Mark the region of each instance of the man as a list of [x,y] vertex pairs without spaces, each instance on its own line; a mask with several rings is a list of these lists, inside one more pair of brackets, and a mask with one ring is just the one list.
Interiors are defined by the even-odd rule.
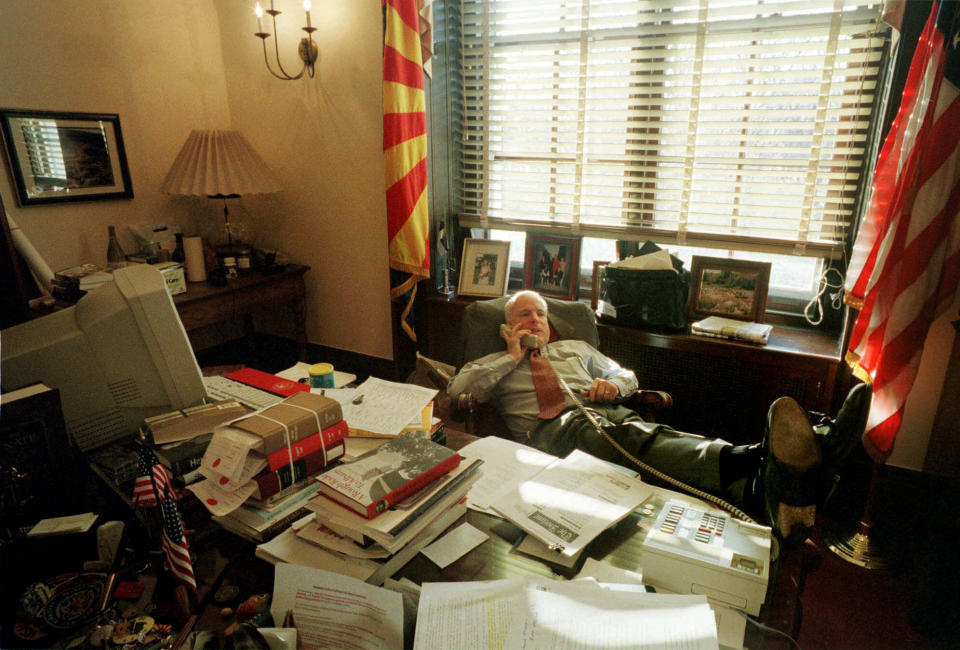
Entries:
[[[492,401],[503,418],[511,436],[554,455],[564,456],[576,448],[628,467],[633,464],[600,433],[567,392],[557,396],[555,390],[544,389],[539,396],[536,383],[558,381],[540,377],[555,375],[576,395],[604,431],[632,455],[657,470],[694,487],[726,499],[765,520],[789,544],[801,543],[812,530],[817,503],[823,498],[834,475],[863,432],[870,403],[870,386],[861,383],[850,392],[836,420],[825,419],[813,428],[805,411],[790,397],[779,398],[770,406],[763,445],[734,446],[724,441],[676,431],[669,427],[645,422],[637,414],[619,404],[638,389],[635,373],[623,368],[582,340],[551,341],[546,302],[534,291],[520,291],[509,299],[505,306],[506,326],[501,333],[507,348],[466,364],[446,387],[452,399],[469,392],[480,402]],[[540,369],[547,361],[552,372]]]

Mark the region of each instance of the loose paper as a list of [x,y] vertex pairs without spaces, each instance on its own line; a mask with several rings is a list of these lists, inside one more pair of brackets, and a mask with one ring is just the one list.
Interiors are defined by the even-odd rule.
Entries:
[[569,556],[576,554],[604,530],[624,517],[653,494],[653,490],[639,480],[625,475],[608,464],[580,450],[574,450],[566,458],[556,461],[533,477],[523,482],[516,488],[501,495],[490,504],[493,508],[519,527],[543,541],[552,549]]
[[506,491],[515,489],[524,481],[536,474],[552,462],[557,461],[556,457],[522,444],[494,436],[489,436],[472,442],[461,449],[461,455],[465,457],[478,458],[484,461],[483,474],[468,493],[468,507],[489,514],[500,515],[490,507],[490,503]]
[[464,523],[459,526],[425,548],[421,552],[429,559],[440,568],[444,568],[487,540],[489,536],[468,523]]
[[276,565],[271,613],[275,621],[284,621],[287,611],[292,611],[299,638],[299,648],[306,650],[334,647],[369,648],[403,648],[403,607],[401,594],[332,572],[284,563]]

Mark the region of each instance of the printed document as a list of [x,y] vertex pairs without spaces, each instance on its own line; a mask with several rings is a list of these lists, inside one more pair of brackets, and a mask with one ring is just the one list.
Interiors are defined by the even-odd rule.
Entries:
[[490,514],[499,515],[489,504],[504,492],[514,490],[524,481],[532,477],[558,458],[554,456],[522,444],[494,436],[488,436],[472,442],[461,449],[461,455],[468,458],[478,458],[484,460],[483,473],[467,495],[469,508]]
[[332,647],[371,648],[403,648],[403,607],[401,594],[365,583],[353,578],[335,573],[281,562],[276,567],[271,613],[275,621],[284,621],[287,612],[292,611],[299,638],[298,647],[307,650]]
[[492,508],[525,531],[547,544],[551,549],[568,556],[578,553],[593,539],[611,525],[622,519],[653,494],[653,489],[638,479],[625,475],[607,463],[579,450],[574,450],[566,458],[557,460],[531,478],[499,496],[490,504]]
[[419,602],[414,650],[481,648],[489,650],[544,648],[568,649],[589,647],[618,648],[660,648],[665,650],[718,649],[714,619],[705,596],[654,594],[600,584],[593,580],[557,581],[542,577],[529,576],[523,579],[477,582],[423,583]]
[[420,418],[424,408],[437,394],[436,390],[415,385],[388,381],[371,377],[355,389],[326,389],[323,394],[341,403],[343,419],[347,422],[351,435],[377,437],[393,437],[399,434],[412,420]]

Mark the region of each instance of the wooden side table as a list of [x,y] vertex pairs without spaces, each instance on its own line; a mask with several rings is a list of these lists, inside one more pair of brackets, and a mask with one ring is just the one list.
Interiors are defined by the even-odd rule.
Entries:
[[281,272],[265,275],[256,271],[240,275],[236,280],[228,280],[225,286],[215,286],[208,283],[187,283],[187,292],[173,297],[174,303],[186,331],[243,316],[247,336],[252,335],[254,331],[252,314],[263,307],[290,302],[293,308],[295,333],[300,361],[306,359],[305,294],[304,275],[311,267],[289,263]]

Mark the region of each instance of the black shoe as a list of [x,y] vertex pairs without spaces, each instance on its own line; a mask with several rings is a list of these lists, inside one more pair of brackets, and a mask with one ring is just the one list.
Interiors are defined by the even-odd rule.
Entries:
[[812,425],[822,450],[824,474],[828,477],[835,475],[860,441],[865,430],[872,399],[872,384],[862,383],[854,386],[849,392],[835,419],[823,417]]
[[821,464],[823,457],[815,435],[806,413],[794,399],[783,397],[776,400],[769,408],[763,446],[765,454],[760,476],[764,514],[768,523],[785,543],[790,546],[801,544],[813,530],[821,480]]

